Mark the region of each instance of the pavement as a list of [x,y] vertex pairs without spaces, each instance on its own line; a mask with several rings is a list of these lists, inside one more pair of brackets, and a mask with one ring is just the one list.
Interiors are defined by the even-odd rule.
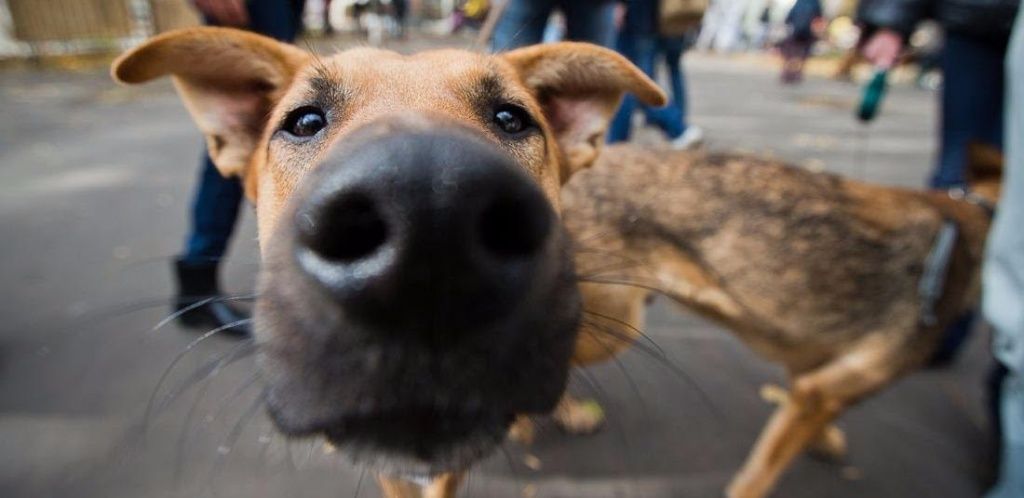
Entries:
[[[372,478],[313,441],[287,442],[273,432],[258,406],[253,361],[244,359],[210,373],[204,369],[239,346],[217,336],[193,347],[197,335],[170,324],[153,330],[165,315],[171,287],[168,260],[180,249],[201,140],[167,81],[139,88],[119,88],[99,68],[72,72],[22,68],[0,72],[0,284],[0,497],[377,497]],[[528,449],[511,444],[485,462],[464,487],[466,497],[717,497],[740,464],[773,407],[758,394],[763,385],[782,382],[782,370],[756,357],[720,327],[658,301],[652,308],[647,332],[665,353],[670,367],[638,350],[574,378],[572,391],[601,400],[609,416],[606,430],[591,437],[568,437],[542,421],[538,440]],[[781,88],[772,69],[740,59],[693,54],[687,56],[692,122],[705,128],[710,147],[774,155],[802,165],[887,184],[921,186],[933,157],[936,95],[911,87],[893,88],[878,122],[864,129],[851,118],[859,87],[814,78],[797,87]],[[916,373],[850,411],[840,422],[849,437],[850,455],[839,464],[800,457],[773,495],[780,498],[905,497],[960,498],[980,495],[988,443],[982,384],[988,361],[986,332],[977,332],[958,361],[946,369]],[[251,291],[258,264],[252,213],[248,211],[236,236],[226,270],[226,288],[239,295]],[[644,130],[639,141],[662,140],[655,131]],[[151,398],[158,409],[146,415]]]

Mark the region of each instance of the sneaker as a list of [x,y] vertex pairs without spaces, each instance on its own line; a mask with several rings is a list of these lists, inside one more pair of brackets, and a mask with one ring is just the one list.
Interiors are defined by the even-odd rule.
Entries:
[[683,134],[670,141],[670,145],[673,149],[680,150],[686,150],[698,147],[703,143],[704,137],[704,132],[700,127],[691,125],[687,127]]

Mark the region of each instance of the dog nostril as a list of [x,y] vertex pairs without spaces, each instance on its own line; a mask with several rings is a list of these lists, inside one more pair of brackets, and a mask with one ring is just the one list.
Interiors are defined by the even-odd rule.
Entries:
[[387,241],[389,228],[372,200],[364,194],[355,193],[342,196],[326,205],[318,215],[319,220],[312,232],[307,234],[306,241],[309,248],[327,260],[344,263],[354,262],[371,255]]
[[550,227],[550,214],[534,201],[508,197],[494,200],[482,213],[479,228],[480,240],[484,248],[494,255],[509,258],[529,257],[540,249],[547,237]]

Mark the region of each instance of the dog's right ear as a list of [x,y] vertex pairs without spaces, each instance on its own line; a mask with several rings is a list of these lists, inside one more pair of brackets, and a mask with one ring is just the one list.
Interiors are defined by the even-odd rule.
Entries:
[[173,31],[155,37],[119,57],[112,65],[112,74],[115,80],[129,84],[143,83],[166,75],[171,75],[182,99],[196,123],[205,136],[211,158],[224,176],[240,175],[248,164],[259,141],[272,107],[283,94],[310,56],[304,51],[270,38],[235,29],[205,27]]
[[659,86],[623,56],[611,50],[587,43],[561,42],[529,46],[501,54],[501,58],[512,65],[522,82],[538,99],[547,120],[551,126],[565,158],[560,174],[563,182],[576,172],[589,166],[596,158],[603,145],[607,128],[625,93],[634,93],[640,101],[653,106],[664,106],[668,100]]

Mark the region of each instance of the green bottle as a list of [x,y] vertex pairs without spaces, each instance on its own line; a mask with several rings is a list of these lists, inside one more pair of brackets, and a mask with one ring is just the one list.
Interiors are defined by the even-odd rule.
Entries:
[[860,105],[857,111],[857,118],[861,121],[865,123],[872,121],[876,116],[880,107],[886,91],[887,83],[888,69],[876,68],[875,72],[868,84],[864,88]]

